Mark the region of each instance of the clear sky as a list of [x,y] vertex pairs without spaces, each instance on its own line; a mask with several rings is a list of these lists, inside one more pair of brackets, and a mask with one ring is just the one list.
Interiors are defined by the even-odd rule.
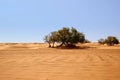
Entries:
[[120,40],[120,0],[0,0],[0,42],[43,42],[43,37],[53,31],[60,29],[63,27],[74,27],[85,34],[86,38],[91,41],[96,41],[101,38],[105,38],[110,35],[112,35],[118,37]]

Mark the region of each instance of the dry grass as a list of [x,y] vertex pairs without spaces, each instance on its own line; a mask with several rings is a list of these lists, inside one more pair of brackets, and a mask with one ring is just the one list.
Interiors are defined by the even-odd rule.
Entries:
[[100,45],[95,43],[93,44],[85,44],[79,47],[87,47],[89,48],[77,49],[63,49],[47,48],[48,45],[44,44],[40,44],[36,43],[37,44],[32,44],[28,43],[30,44],[0,44],[0,80],[120,80],[120,45],[112,46]]

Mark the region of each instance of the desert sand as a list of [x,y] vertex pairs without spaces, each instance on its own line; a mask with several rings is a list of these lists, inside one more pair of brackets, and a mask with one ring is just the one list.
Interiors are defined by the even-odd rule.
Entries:
[[19,43],[14,44],[4,43],[5,44],[0,44],[0,80],[120,80],[120,45],[112,46],[100,45],[93,43],[95,44],[85,44],[85,46],[90,46],[89,48],[79,49],[62,49],[48,48],[46,44],[31,44],[33,43],[25,44]]

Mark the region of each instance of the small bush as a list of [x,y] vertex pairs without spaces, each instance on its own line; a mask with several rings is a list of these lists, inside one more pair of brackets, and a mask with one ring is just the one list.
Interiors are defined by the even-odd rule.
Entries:
[[105,39],[102,39],[102,38],[98,40],[98,43],[101,44],[105,44]]

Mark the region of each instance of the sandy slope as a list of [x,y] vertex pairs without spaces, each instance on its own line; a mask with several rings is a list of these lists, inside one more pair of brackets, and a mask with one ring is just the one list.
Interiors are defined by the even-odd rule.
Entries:
[[56,49],[52,49],[46,48],[46,45],[42,44],[0,44],[0,80],[120,80],[120,47],[118,46],[112,47],[93,45],[91,46],[95,48],[82,49],[66,50]]

